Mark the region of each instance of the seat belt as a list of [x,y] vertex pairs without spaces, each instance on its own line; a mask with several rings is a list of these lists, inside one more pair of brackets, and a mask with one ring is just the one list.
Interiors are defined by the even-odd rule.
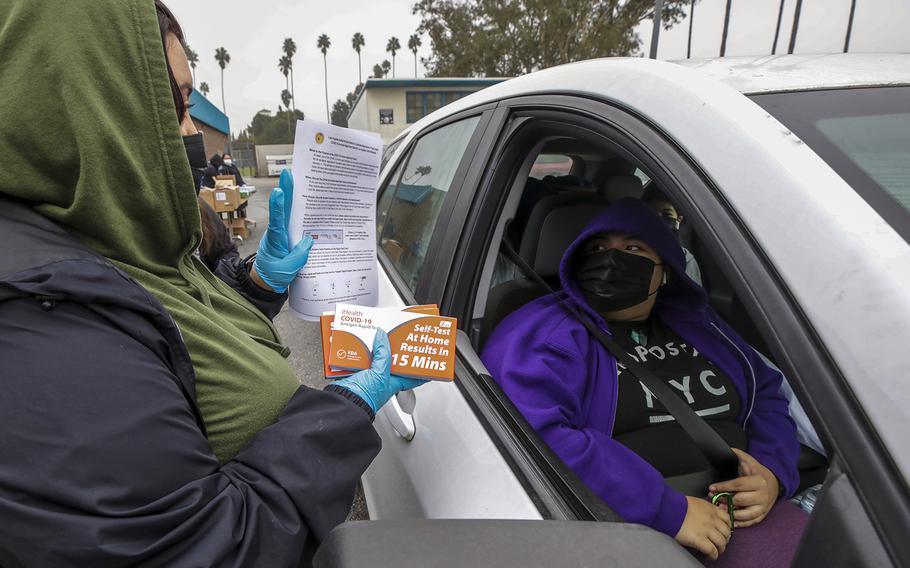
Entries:
[[[738,459],[724,439],[678,395],[663,381],[641,364],[636,361],[620,346],[585,315],[568,302],[561,300],[560,305],[576,318],[607,350],[648,388],[691,438],[721,478],[726,480],[738,477]],[[508,244],[504,239],[499,250],[518,266],[525,275],[541,285],[552,294],[557,294],[530,265]]]

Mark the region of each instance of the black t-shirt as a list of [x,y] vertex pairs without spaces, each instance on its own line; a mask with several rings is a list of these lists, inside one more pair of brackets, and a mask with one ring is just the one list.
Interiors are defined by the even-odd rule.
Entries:
[[[632,357],[665,382],[721,435],[733,447],[745,449],[746,443],[745,434],[736,421],[741,405],[738,393],[727,375],[659,321],[655,316],[641,322],[610,322],[613,338]],[[707,460],[686,432],[666,410],[659,400],[626,368],[617,362],[619,376],[618,403],[613,432],[613,437],[650,463],[666,477],[699,471],[709,467]]]

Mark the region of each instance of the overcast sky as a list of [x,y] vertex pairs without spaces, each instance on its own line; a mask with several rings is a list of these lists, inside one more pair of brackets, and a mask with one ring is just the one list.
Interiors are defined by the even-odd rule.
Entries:
[[[414,77],[414,57],[405,44],[419,24],[419,18],[410,12],[415,0],[333,0],[329,2],[277,0],[166,0],[183,26],[190,46],[198,53],[197,82],[207,81],[212,89],[209,97],[221,107],[220,70],[213,57],[216,47],[226,47],[232,59],[224,74],[227,109],[235,135],[248,125],[255,113],[264,108],[276,111],[285,81],[277,66],[284,38],[292,36],[299,48],[294,60],[297,108],[313,118],[325,120],[322,55],[316,47],[317,36],[325,32],[333,44],[327,55],[330,104],[353,89],[358,80],[357,57],[351,46],[351,35],[360,31],[367,40],[362,52],[363,78],[370,76],[373,65],[391,57],[384,49],[389,36],[398,36],[403,49],[396,57],[396,77]],[[858,0],[850,51],[910,52],[910,0]],[[842,52],[851,0],[804,0],[795,53]],[[734,0],[726,55],[753,55],[770,54],[779,5],[779,0]],[[699,0],[696,6],[693,33],[693,57],[716,57],[719,52],[725,0]],[[659,59],[686,58],[688,19],[670,30],[661,32]],[[796,0],[786,0],[777,53],[786,52]],[[646,22],[639,27],[643,52],[648,53],[652,23]],[[430,54],[429,40],[425,36],[417,58]],[[418,64],[418,75],[423,77],[424,69]]]

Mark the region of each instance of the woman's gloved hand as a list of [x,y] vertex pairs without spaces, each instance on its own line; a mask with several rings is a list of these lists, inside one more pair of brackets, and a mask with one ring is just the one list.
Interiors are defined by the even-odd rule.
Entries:
[[254,264],[254,269],[262,280],[275,292],[284,293],[297,274],[306,264],[313,242],[312,237],[306,236],[294,248],[290,250],[288,228],[293,196],[293,178],[289,170],[284,170],[281,174],[278,188],[273,189],[269,201],[269,220],[268,227],[259,244]]
[[412,389],[427,381],[417,379],[409,379],[391,374],[391,352],[387,333],[381,329],[377,329],[374,341],[372,363],[371,368],[336,381],[332,384],[347,389],[357,395],[367,403],[375,413],[394,395],[401,391]]

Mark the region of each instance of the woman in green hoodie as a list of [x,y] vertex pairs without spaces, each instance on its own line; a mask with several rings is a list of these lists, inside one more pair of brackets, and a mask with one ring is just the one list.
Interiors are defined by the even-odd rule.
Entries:
[[[318,391],[300,386],[286,358],[288,352],[268,318],[214,275],[193,254],[200,242],[200,223],[187,149],[181,136],[181,69],[186,63],[175,32],[162,36],[154,0],[7,0],[0,4],[0,119],[0,232],[4,248],[0,258],[0,443],[0,566],[101,566],[140,565],[297,566],[348,512],[358,479],[380,447],[370,418],[393,393],[417,384],[389,375],[388,346],[380,333],[372,369]],[[253,271],[276,292],[301,254],[288,249],[283,215],[273,219]]]

